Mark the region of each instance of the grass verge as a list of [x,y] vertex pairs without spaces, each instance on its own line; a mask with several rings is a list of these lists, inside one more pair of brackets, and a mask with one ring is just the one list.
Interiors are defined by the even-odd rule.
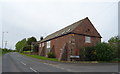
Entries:
[[0,50],[0,56],[2,56],[2,50]]
[[7,53],[10,53],[8,52],[2,52],[1,54],[3,55]]
[[[118,61],[114,60],[116,61],[59,61],[59,62],[70,63],[118,63]],[[58,59],[54,58],[49,58],[41,56],[36,55],[32,55],[21,53],[20,54],[24,55],[35,58],[39,59],[44,60],[57,61],[58,62]]]
[[41,56],[36,55],[32,55],[21,53],[20,54],[24,55],[35,58],[43,60],[47,60],[54,61],[58,61],[58,59],[54,58],[49,58]]

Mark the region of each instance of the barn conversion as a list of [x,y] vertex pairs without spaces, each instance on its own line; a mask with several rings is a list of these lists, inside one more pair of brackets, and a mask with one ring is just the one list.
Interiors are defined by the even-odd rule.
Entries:
[[57,59],[62,60],[69,61],[72,56],[78,56],[81,54],[79,53],[81,48],[83,47],[87,47],[96,45],[97,42],[101,42],[101,38],[102,38],[101,36],[95,28],[91,22],[88,17],[85,18],[68,26],[60,30],[55,32],[55,33],[49,35],[41,40],[40,39],[39,48],[38,55],[43,56],[47,56],[45,57],[49,56],[47,55],[49,52],[53,52],[55,55]]

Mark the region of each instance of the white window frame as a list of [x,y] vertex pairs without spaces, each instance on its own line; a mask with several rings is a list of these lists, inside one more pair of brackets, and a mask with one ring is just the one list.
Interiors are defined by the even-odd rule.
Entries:
[[[46,42],[46,46],[47,50],[46,48],[46,54],[48,54],[50,51],[50,43],[52,42],[48,41]],[[45,55],[47,56],[49,55]]]
[[44,43],[42,43],[42,47],[44,47]]
[[39,46],[40,48],[41,46],[41,42]]
[[91,43],[91,37],[87,36],[85,36],[85,43]]
[[50,41],[47,41],[47,48],[50,48]]

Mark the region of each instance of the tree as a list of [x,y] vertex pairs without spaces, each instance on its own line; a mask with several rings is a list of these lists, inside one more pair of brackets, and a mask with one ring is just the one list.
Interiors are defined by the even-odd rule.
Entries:
[[120,42],[120,38],[119,40],[118,36],[113,36],[115,37],[111,37],[108,41],[110,43],[116,43]]
[[31,51],[31,45],[26,45],[23,49],[23,51]]
[[38,44],[37,43],[33,45],[33,52],[38,52]]
[[31,45],[33,41],[34,42],[38,42],[37,41],[35,37],[30,37],[29,39],[28,37],[27,44],[30,45]]
[[31,37],[26,40],[26,38],[22,39],[22,40],[17,42],[15,46],[17,51],[19,52],[26,51],[31,51],[31,46],[32,42],[37,42],[36,38],[35,37]]
[[99,43],[95,46],[96,52],[96,56],[98,61],[109,61],[113,59],[114,57],[114,52],[111,46],[108,44],[104,42],[103,43]]
[[[15,46],[17,51],[20,52],[27,51],[31,51],[32,47],[31,49],[32,43],[33,42],[35,42],[36,44],[37,41],[35,37],[31,37],[26,40],[26,38],[22,39],[22,40],[17,42]],[[37,52],[38,46],[39,45],[36,45],[32,48],[34,48],[34,52]]]
[[120,58],[120,53],[119,55],[120,51],[120,48],[119,50],[120,44],[120,38],[119,40],[118,36],[113,36],[115,37],[111,37],[108,41],[110,46],[112,46],[114,51],[115,51],[115,54],[116,58]]
[[17,51],[20,52],[22,52],[24,47],[26,46],[26,38],[22,39],[22,40],[17,42],[15,46]]

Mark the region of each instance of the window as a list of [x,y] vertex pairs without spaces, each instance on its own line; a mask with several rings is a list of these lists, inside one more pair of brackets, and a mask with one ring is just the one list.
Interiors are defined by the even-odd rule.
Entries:
[[43,48],[44,47],[44,43],[42,43]]
[[48,41],[47,44],[47,48],[50,48],[50,41]]
[[91,37],[85,36],[85,43],[91,43]]
[[89,32],[91,30],[89,29],[88,29],[84,32]]
[[[46,54],[47,54],[50,52],[50,41],[48,41],[47,44]],[[47,56],[48,55],[46,55],[46,56]]]
[[41,44],[38,46],[41,47]]

